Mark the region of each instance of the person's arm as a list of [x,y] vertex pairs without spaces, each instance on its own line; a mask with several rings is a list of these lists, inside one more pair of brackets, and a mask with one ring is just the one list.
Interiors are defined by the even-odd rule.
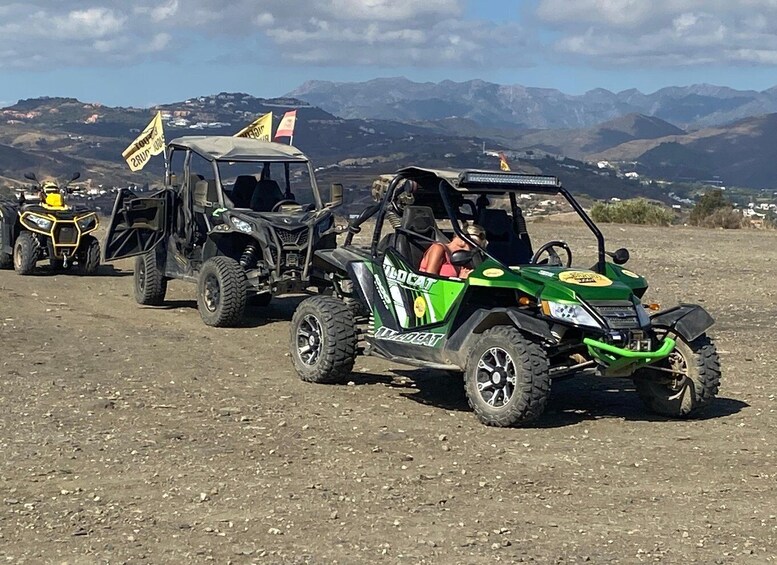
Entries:
[[431,247],[426,251],[425,255],[426,263],[422,271],[431,274],[439,275],[441,267],[443,263],[445,255],[445,247],[439,243],[433,243]]

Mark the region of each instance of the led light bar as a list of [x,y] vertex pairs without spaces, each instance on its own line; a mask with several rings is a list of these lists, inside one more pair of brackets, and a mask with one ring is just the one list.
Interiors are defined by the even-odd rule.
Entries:
[[559,188],[561,184],[557,177],[548,175],[531,175],[519,173],[479,172],[475,171],[463,172],[459,183],[463,186],[472,185],[508,185],[512,186],[521,185],[529,187],[533,186],[538,187],[548,187]]

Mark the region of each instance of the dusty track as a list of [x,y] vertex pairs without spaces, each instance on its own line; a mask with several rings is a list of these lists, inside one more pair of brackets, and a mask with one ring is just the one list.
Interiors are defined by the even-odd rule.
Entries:
[[[0,271],[0,557],[10,562],[98,563],[107,562],[329,563],[640,562],[760,563],[777,561],[777,410],[774,381],[777,280],[777,233],[613,227],[606,230],[614,248],[623,245],[633,252],[629,268],[649,276],[651,300],[701,302],[719,320],[712,332],[723,357],[724,379],[719,400],[701,418],[677,422],[648,415],[627,380],[571,380],[555,383],[549,410],[535,428],[507,430],[484,428],[469,411],[462,391],[432,371],[414,370],[374,359],[358,359],[352,386],[319,386],[302,383],[293,375],[287,354],[288,322],[298,298],[277,299],[268,309],[254,309],[244,329],[211,329],[200,323],[191,286],[172,283],[166,308],[140,308],[131,299],[131,262],[92,278],[44,273],[30,278]],[[591,257],[593,240],[580,229],[563,228],[573,249]],[[549,223],[531,226],[535,242],[557,237],[560,227]]]

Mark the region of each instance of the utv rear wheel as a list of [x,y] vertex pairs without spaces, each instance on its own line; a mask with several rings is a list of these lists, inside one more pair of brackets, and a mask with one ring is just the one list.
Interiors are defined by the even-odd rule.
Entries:
[[357,340],[352,311],[342,300],[329,296],[315,296],[302,301],[294,313],[291,324],[291,356],[295,369],[302,380],[317,383],[335,383],[342,382],[350,375],[355,361]]
[[216,327],[227,327],[237,325],[243,317],[246,305],[247,285],[245,271],[238,262],[233,259],[222,256],[216,256],[205,262],[200,273],[198,284],[198,309],[205,324]]
[[0,252],[0,269],[9,269],[13,267],[13,255],[2,252]]
[[134,293],[137,304],[156,306],[163,304],[167,289],[167,281],[157,263],[156,253],[154,251],[138,256],[135,261],[134,278]]
[[27,275],[33,273],[39,254],[39,245],[37,240],[34,235],[29,232],[22,231],[17,238],[14,247],[14,253],[13,257],[14,263],[14,268],[17,273],[21,275]]
[[492,426],[504,427],[524,425],[536,419],[542,414],[550,394],[549,364],[545,351],[538,345],[527,339],[514,327],[499,326],[485,331],[472,348],[469,355],[465,376],[465,390],[470,405],[482,423]]
[[665,359],[656,364],[657,370],[647,366],[634,374],[635,387],[640,397],[647,407],[659,414],[671,417],[686,417],[712,402],[719,389],[721,376],[720,361],[714,344],[710,338],[704,334],[690,342],[675,334],[669,334],[676,342],[675,350]]
[[96,274],[100,264],[100,248],[99,241],[94,237],[90,235],[85,235],[82,240],[81,244],[81,248],[77,256],[79,265],[80,274],[88,276]]

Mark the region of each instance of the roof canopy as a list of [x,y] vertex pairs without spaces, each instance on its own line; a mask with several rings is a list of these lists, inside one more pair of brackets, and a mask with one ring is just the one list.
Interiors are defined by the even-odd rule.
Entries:
[[185,136],[171,140],[168,145],[170,147],[190,149],[210,161],[284,161],[305,162],[309,160],[300,150],[292,146],[273,142],[267,142],[249,138],[229,136]]

